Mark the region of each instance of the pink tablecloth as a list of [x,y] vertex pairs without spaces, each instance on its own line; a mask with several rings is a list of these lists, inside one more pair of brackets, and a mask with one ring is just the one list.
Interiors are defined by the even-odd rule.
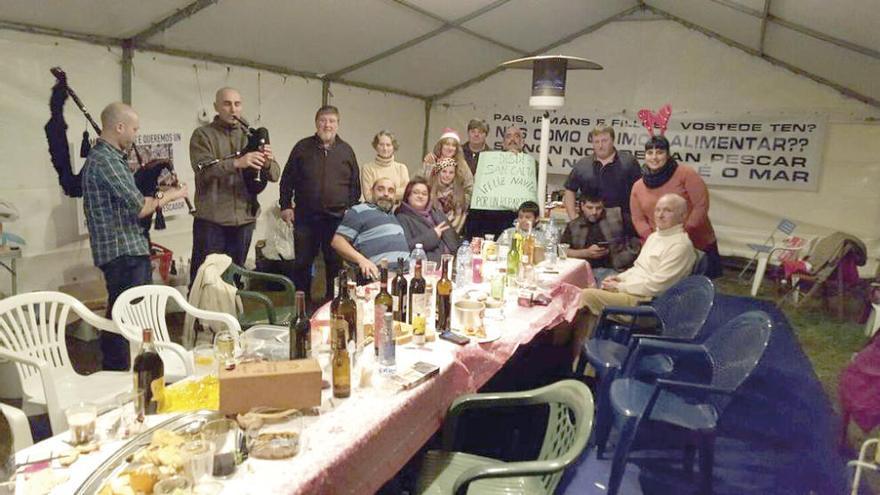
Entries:
[[[441,370],[438,376],[412,390],[387,396],[363,388],[308,428],[306,434],[307,450],[290,462],[301,468],[289,470],[283,477],[269,476],[278,480],[266,493],[331,494],[361,494],[375,492],[408,461],[441,425],[447,408],[456,397],[477,390],[499,370],[520,346],[529,342],[543,329],[565,320],[570,321],[576,311],[579,288],[594,285],[594,279],[589,264],[577,259],[559,263],[559,274],[554,276],[551,305],[528,308],[509,306],[505,309],[504,332],[498,340],[484,344],[471,343],[460,347],[442,340],[420,349],[409,347],[399,348],[398,362],[425,360],[440,365]],[[315,320],[326,319],[326,307],[315,313]]]

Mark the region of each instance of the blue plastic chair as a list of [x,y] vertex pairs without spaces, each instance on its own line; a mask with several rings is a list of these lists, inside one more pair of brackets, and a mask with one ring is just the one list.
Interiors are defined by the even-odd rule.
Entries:
[[[596,371],[598,380],[596,430],[595,440],[600,445],[604,445],[602,432],[608,433],[612,416],[608,402],[608,388],[618,373],[638,338],[646,336],[642,334],[632,334],[636,317],[654,317],[657,321],[656,334],[653,338],[674,341],[690,341],[697,338],[713,306],[715,291],[713,283],[704,276],[688,276],[656,298],[650,306],[626,307],[606,307],[601,316],[594,337],[585,342],[578,365],[577,376],[581,376],[588,361]],[[661,375],[672,371],[672,361],[667,356],[655,355],[640,364],[653,374]],[[623,326],[611,320],[610,316],[632,316],[630,324]],[[601,447],[596,454],[601,458],[605,452]]]
[[[621,377],[613,382],[610,388],[609,398],[620,433],[613,460],[607,495],[615,495],[621,483],[631,446],[644,420],[669,424],[686,430],[695,436],[699,452],[701,478],[700,493],[711,493],[716,425],[733,395],[754,370],[764,353],[769,341],[772,325],[769,315],[760,311],[751,311],[739,315],[711,333],[703,344],[690,344],[649,339],[639,339]],[[632,378],[639,361],[645,354],[659,352],[680,359],[695,357],[702,358],[710,367],[712,376],[700,383],[661,378],[649,383]],[[695,452],[691,442],[685,451],[685,471],[692,471]]]

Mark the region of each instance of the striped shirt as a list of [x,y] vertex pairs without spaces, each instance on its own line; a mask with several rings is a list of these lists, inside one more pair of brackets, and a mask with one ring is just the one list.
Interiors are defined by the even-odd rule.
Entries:
[[397,260],[400,256],[407,262],[409,257],[408,246],[403,229],[393,214],[384,212],[372,203],[362,203],[353,206],[346,212],[336,232],[348,240],[357,251],[378,265],[383,258],[388,260],[390,268],[395,268]]
[[138,222],[138,215],[144,205],[144,197],[137,188],[132,174],[122,152],[100,138],[96,145],[91,149],[82,171],[84,209],[94,264],[99,267],[121,256],[149,256],[149,245],[143,229]]

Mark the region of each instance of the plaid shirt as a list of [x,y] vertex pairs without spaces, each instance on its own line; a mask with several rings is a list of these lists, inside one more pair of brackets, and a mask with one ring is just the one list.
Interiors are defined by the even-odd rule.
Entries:
[[137,188],[132,174],[122,152],[100,138],[96,145],[91,149],[82,171],[84,208],[94,263],[99,267],[121,256],[149,256],[149,245],[142,228],[138,223],[138,214],[144,205],[144,198]]

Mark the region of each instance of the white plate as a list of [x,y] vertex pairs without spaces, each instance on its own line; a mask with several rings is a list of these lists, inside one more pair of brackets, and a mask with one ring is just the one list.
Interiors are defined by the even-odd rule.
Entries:
[[492,342],[499,339],[501,335],[501,328],[496,326],[485,326],[486,336],[482,338],[475,337],[466,335],[462,331],[455,329],[451,331],[457,335],[465,337],[480,344]]

